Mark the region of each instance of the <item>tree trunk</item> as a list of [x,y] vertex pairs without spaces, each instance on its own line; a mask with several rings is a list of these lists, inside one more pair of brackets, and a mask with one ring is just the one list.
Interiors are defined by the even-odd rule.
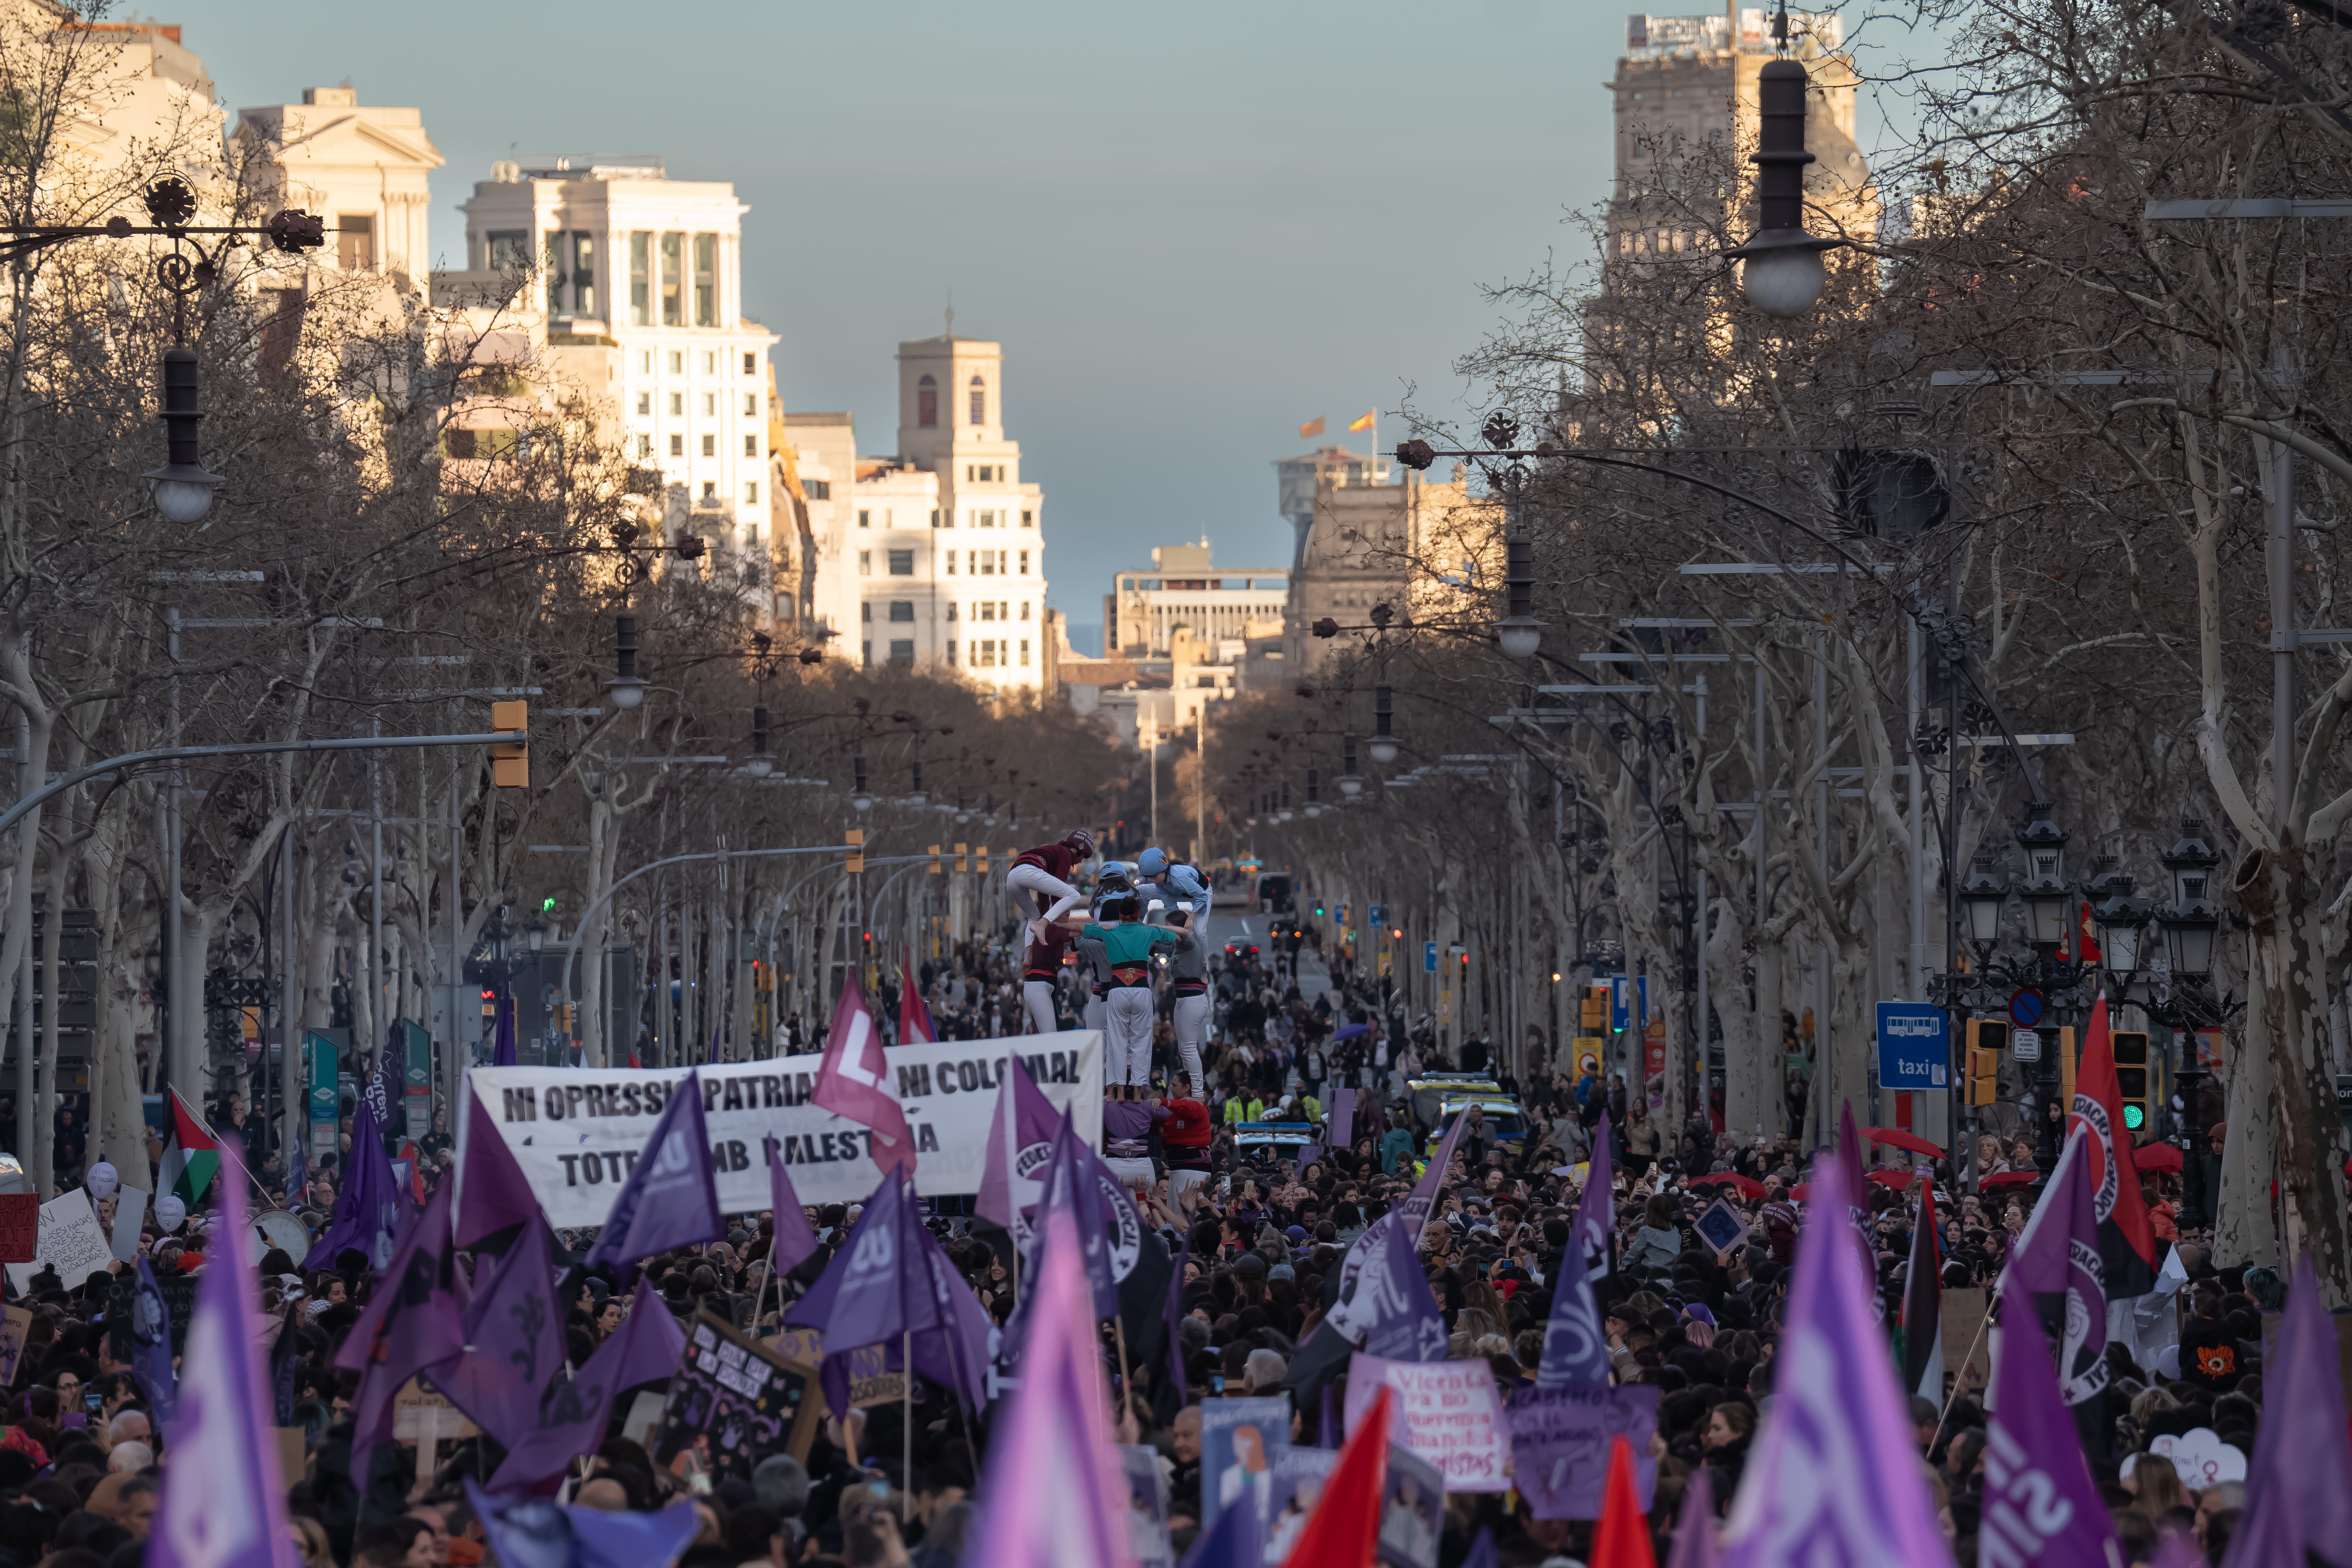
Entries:
[[2268,1047],[2266,987],[2258,983],[2250,984],[2244,1034],[2232,1060],[2227,1088],[2221,1188],[2214,1233],[2214,1265],[2222,1268],[2260,1264],[2275,1267],[2279,1258],[2271,1207],[2271,1184],[2275,1165],[2274,1131],[2271,1110],[2274,1080]]

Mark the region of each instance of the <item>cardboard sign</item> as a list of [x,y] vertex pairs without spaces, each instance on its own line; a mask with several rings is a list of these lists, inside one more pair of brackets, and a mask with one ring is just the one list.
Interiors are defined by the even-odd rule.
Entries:
[[1656,1471],[1649,1443],[1655,1429],[1660,1390],[1647,1386],[1515,1389],[1506,1400],[1517,1489],[1528,1501],[1534,1517],[1542,1520],[1584,1520],[1600,1518],[1613,1437],[1625,1435],[1633,1450],[1636,1491],[1645,1512],[1650,1507]]
[[1339,1450],[1294,1447],[1286,1443],[1272,1451],[1264,1554],[1262,1560],[1265,1568],[1280,1568],[1291,1559],[1292,1549],[1320,1499],[1330,1472],[1339,1458]]
[[479,1429],[449,1402],[447,1398],[421,1379],[412,1378],[394,1397],[394,1437],[411,1440],[446,1440],[477,1435]]
[[1169,1533],[1169,1508],[1158,1449],[1148,1445],[1118,1447],[1129,1494],[1129,1552],[1138,1568],[1171,1568],[1174,1562]]
[[1436,1468],[1403,1448],[1390,1446],[1377,1544],[1378,1561],[1389,1568],[1437,1568],[1439,1543],[1444,1523],[1444,1479]]
[[688,1327],[686,1352],[671,1382],[652,1457],[664,1466],[691,1446],[709,1472],[749,1477],[756,1461],[784,1450],[804,1405],[811,1405],[812,1377],[730,1323],[705,1311]]
[[1988,1291],[1980,1287],[1943,1289],[1938,1310],[1946,1372],[1956,1374],[1954,1392],[1981,1399],[1990,1380],[1991,1367],[1990,1337],[1986,1331]]
[[1200,1521],[1204,1533],[1223,1507],[1241,1500],[1245,1489],[1255,1487],[1263,1492],[1271,1486],[1270,1468],[1273,1453],[1286,1446],[1290,1426],[1289,1401],[1286,1397],[1212,1399],[1202,1404]]
[[39,1205],[37,1238],[34,1261],[5,1264],[11,1295],[22,1295],[29,1289],[32,1278],[44,1268],[53,1268],[68,1291],[84,1286],[89,1274],[107,1270],[113,1258],[110,1241],[99,1223],[87,1191],[78,1188]]
[[1748,1234],[1750,1226],[1724,1199],[1718,1196],[1695,1221],[1693,1228],[1721,1258],[1732,1252]]
[[0,1387],[12,1383],[26,1341],[33,1316],[29,1309],[13,1305],[0,1308]]
[[1490,1365],[1482,1359],[1420,1363],[1387,1361],[1359,1351],[1352,1358],[1345,1405],[1347,1427],[1351,1433],[1383,1384],[1391,1388],[1391,1440],[1437,1468],[1448,1491],[1502,1491],[1509,1489],[1507,1426]]
[[113,1257],[134,1267],[138,1260],[142,1228],[149,1203],[149,1194],[137,1189],[125,1186],[117,1189],[114,1222],[110,1241]]
[[0,1194],[0,1263],[29,1263],[35,1259],[37,1251],[40,1201],[35,1193]]
[[[849,1355],[850,1406],[859,1408],[902,1401],[905,1395],[904,1373],[888,1371],[887,1364],[890,1346],[885,1342],[854,1349]],[[819,1375],[824,1352],[822,1331],[813,1328],[790,1329],[764,1342],[775,1353],[814,1383]]]

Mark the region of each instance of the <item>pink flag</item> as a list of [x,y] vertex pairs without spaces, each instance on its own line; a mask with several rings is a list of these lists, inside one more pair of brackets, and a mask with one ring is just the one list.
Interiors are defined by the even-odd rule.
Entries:
[[813,1103],[866,1127],[870,1132],[869,1153],[883,1172],[903,1169],[911,1175],[916,1161],[913,1138],[898,1095],[882,1041],[856,976],[847,977],[836,1008],[811,1096]]
[[1846,1228],[1833,1222],[1850,1199],[1842,1161],[1826,1157],[1816,1161],[1810,1201],[1831,1221],[1804,1227],[1774,1381],[1776,1399],[1735,1495],[1720,1556],[1727,1568],[1779,1568],[1799,1563],[1812,1568],[1948,1568],[1952,1559],[1927,1490],[1906,1401],[1871,1313],[1874,1279]]
[[899,1044],[935,1043],[939,1038],[935,1026],[917,984],[914,970],[909,967],[902,970],[902,984],[898,1031]]
[[1075,1218],[1066,1206],[1053,1206],[1039,1215],[1043,1235],[1029,1341],[1020,1384],[990,1447],[979,1548],[968,1560],[998,1568],[1132,1568],[1129,1532],[1129,1488],[1115,1458],[1098,1329]]

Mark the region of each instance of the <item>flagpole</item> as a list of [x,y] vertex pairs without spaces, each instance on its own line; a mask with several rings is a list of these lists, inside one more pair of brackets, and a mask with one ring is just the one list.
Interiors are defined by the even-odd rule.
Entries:
[[911,1396],[914,1373],[911,1359],[911,1330],[902,1327],[902,1473],[900,1491],[900,1507],[902,1524],[909,1521],[912,1491],[911,1449],[912,1440],[911,1415]]

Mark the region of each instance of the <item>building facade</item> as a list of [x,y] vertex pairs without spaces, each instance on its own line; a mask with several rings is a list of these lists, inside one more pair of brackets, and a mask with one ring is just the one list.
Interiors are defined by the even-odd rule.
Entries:
[[1055,638],[1046,631],[1042,486],[1022,478],[1020,445],[1005,435],[1002,346],[994,342],[944,336],[898,344],[899,420],[893,455],[859,457],[848,415],[787,413],[782,423],[811,517],[811,617],[863,665],[897,664],[955,675],[993,689],[1051,688]]
[[403,289],[424,289],[436,259],[431,250],[428,176],[446,161],[423,128],[419,109],[360,104],[354,89],[343,87],[305,89],[300,103],[241,109],[232,135],[258,212],[298,207],[324,218],[327,244],[313,258],[317,265],[352,274],[383,274]]
[[1118,572],[1104,601],[1105,658],[1168,658],[1178,629],[1188,630],[1195,641],[1208,646],[1277,632],[1288,596],[1288,568],[1214,568],[1204,539],[1200,544],[1154,547],[1150,568]]
[[1292,574],[1279,648],[1252,639],[1244,664],[1244,681],[1251,687],[1319,675],[1340,641],[1314,637],[1313,625],[1328,617],[1351,635],[1371,623],[1375,607],[1385,606],[1397,624],[1457,618],[1477,614],[1501,589],[1502,546],[1499,506],[1468,489],[1465,470],[1457,464],[1449,479],[1437,480],[1407,469],[1398,484],[1350,482],[1345,463],[1324,466],[1311,498],[1297,569]]
[[741,311],[741,217],[747,210],[728,182],[672,180],[659,159],[605,164],[556,158],[530,166],[501,162],[464,204],[467,270],[509,274],[527,270],[548,324],[548,345],[564,360],[568,376],[599,405],[597,425],[636,465],[658,474],[668,531],[692,531],[755,558],[766,552],[761,530],[772,515],[769,381],[763,358],[777,337]]

